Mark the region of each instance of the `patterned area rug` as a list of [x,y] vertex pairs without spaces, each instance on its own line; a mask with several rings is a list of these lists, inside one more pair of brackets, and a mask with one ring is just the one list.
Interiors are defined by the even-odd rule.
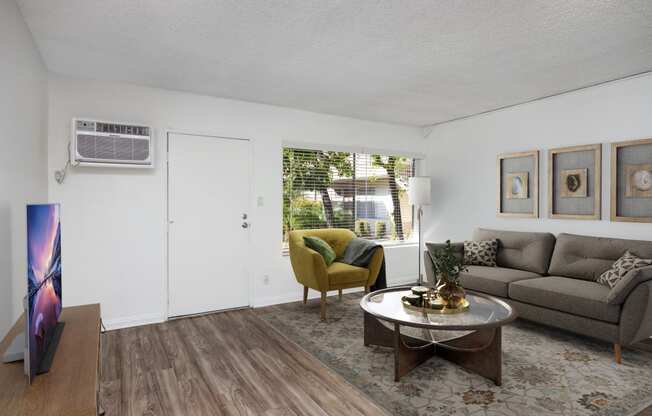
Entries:
[[389,348],[363,346],[363,313],[359,306],[361,295],[349,294],[341,302],[329,297],[328,322],[319,322],[319,302],[311,301],[305,306],[299,302],[258,309],[258,315],[287,337],[297,343],[393,414],[405,416],[430,415],[628,415],[634,413],[652,400],[652,353],[629,350],[623,351],[623,365],[614,364],[611,345],[531,323],[517,321],[503,329],[503,386],[497,387],[492,382],[435,356],[411,372],[398,383],[393,382],[393,354]]

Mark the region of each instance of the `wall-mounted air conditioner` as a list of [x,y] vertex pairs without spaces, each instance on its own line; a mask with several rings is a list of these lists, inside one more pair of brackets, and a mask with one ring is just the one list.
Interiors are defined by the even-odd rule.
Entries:
[[98,121],[85,119],[73,119],[72,124],[73,133],[71,150],[71,160],[74,165],[83,166],[127,167],[138,168],[153,168],[152,128],[146,126]]

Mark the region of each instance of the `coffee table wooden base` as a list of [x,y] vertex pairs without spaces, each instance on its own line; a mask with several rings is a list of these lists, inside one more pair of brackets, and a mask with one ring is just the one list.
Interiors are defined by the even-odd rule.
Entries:
[[364,346],[374,345],[394,348],[394,379],[397,381],[423,362],[436,355],[455,363],[468,370],[483,376],[493,381],[496,385],[500,386],[502,381],[502,332],[500,327],[481,329],[460,337],[440,343],[432,342],[408,336],[400,333],[400,323],[390,323],[394,329],[390,329],[369,313],[364,312]]

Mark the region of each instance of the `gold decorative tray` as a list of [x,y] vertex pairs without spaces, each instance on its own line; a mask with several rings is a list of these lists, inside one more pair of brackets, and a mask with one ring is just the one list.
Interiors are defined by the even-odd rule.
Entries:
[[448,308],[444,306],[443,302],[440,298],[436,298],[434,302],[427,306],[416,306],[411,304],[402,296],[402,303],[405,308],[415,311],[422,312],[444,314],[455,314],[464,312],[469,310],[469,304],[468,300],[464,299],[459,307],[455,308]]

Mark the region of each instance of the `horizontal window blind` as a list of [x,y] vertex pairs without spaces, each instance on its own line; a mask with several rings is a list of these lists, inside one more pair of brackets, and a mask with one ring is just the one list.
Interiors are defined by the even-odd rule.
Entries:
[[414,159],[397,156],[292,148],[285,147],[283,151],[283,244],[287,246],[288,235],[291,230],[323,228],[346,228],[355,232],[359,237],[377,240],[405,240],[411,236],[413,211],[407,200],[408,178],[414,175]]

